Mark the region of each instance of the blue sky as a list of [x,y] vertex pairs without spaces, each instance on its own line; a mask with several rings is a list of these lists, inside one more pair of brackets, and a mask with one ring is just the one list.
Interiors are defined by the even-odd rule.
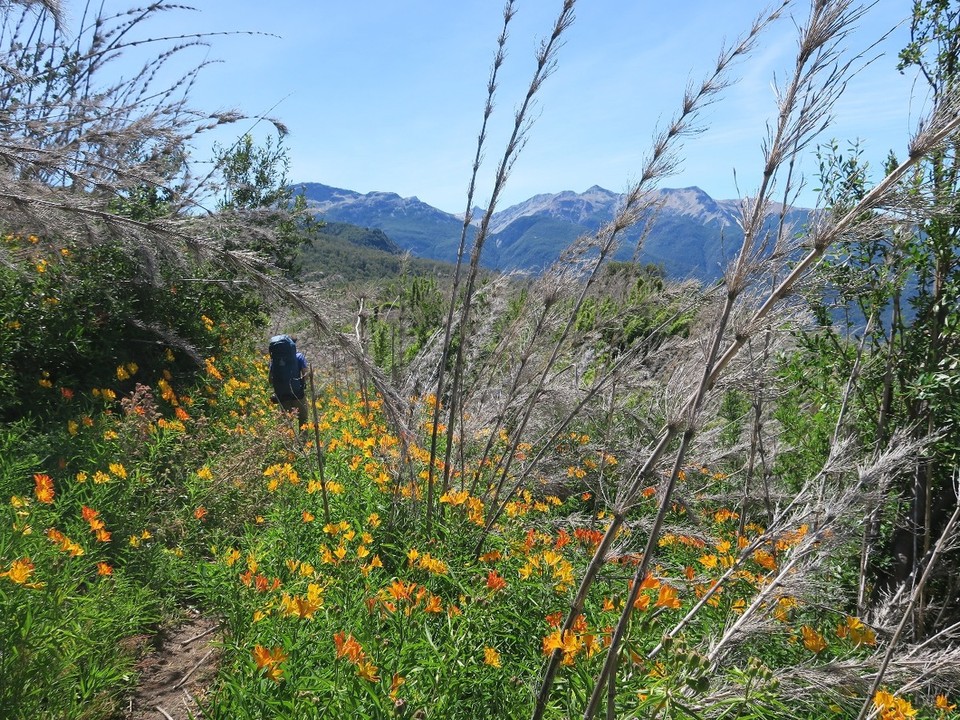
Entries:
[[[197,49],[181,60],[220,60],[204,70],[192,94],[196,106],[213,109],[235,108],[251,115],[270,113],[287,123],[292,182],[314,181],[362,192],[385,191],[416,197],[447,212],[463,212],[490,67],[502,19],[502,3],[494,0],[196,0],[197,11],[171,11],[145,26],[150,35],[249,30],[262,34],[212,37],[208,49]],[[740,35],[767,4],[753,0],[644,2],[640,0],[580,0],[555,72],[538,97],[535,126],[513,172],[500,209],[539,193],[585,190],[593,184],[621,192],[637,177],[655,130],[675,113],[688,80],[700,80],[713,64],[723,43]],[[795,24],[806,20],[807,2],[797,2],[787,17],[763,34],[757,51],[735,68],[735,83],[702,117],[704,132],[686,143],[680,172],[661,181],[664,187],[698,186],[717,199],[751,194],[759,183],[766,123],[776,116],[772,82],[789,68],[796,49]],[[889,30],[892,34],[867,54],[875,60],[851,82],[823,139],[859,140],[876,168],[891,148],[901,156],[924,106],[923,87],[896,71],[896,55],[907,39],[908,0],[877,0],[848,40],[851,52],[863,52]],[[533,69],[533,54],[559,8],[560,0],[518,0],[476,203],[485,205],[497,158]],[[816,164],[812,156],[801,165],[809,189],[800,196],[801,204],[813,204]],[[252,127],[243,121],[216,137],[225,144]],[[68,28],[77,29],[80,3],[67,0]],[[105,0],[106,8],[127,9],[128,3]]]

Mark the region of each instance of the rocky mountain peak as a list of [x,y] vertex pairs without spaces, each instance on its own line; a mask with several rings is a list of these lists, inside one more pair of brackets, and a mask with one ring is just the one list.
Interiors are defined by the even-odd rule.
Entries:
[[[656,210],[646,218],[652,222],[643,235],[643,245],[637,249],[643,223],[624,232],[615,258],[659,264],[669,276],[715,279],[728,258],[737,251],[743,238],[738,224],[740,201],[715,200],[698,187],[653,190]],[[625,196],[595,185],[582,192],[567,191],[539,194],[494,214],[481,260],[487,268],[540,271],[559,257],[563,249],[578,236],[592,234],[612,219]],[[358,193],[314,183],[302,185],[309,207],[322,219],[380,229],[397,245],[419,257],[450,262],[455,260],[463,228],[463,218],[434,208],[414,197],[404,198],[389,192]],[[476,209],[472,220],[477,226],[484,210]],[[791,213],[802,220],[808,211],[791,209]]]

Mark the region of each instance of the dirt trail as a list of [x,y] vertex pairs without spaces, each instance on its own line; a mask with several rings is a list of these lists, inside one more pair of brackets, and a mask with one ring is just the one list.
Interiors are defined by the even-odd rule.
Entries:
[[136,667],[141,680],[124,707],[124,720],[185,720],[204,717],[197,704],[197,700],[203,701],[210,683],[216,672],[220,654],[216,644],[221,638],[216,621],[196,614],[189,616],[178,626],[161,632],[152,642],[148,642]]

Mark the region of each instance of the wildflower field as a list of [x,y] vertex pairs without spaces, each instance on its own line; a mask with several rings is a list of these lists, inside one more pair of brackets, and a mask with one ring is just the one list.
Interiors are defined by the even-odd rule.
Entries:
[[[343,286],[334,272],[301,274],[302,250],[316,239],[317,220],[288,183],[283,123],[272,120],[278,139],[259,146],[249,134],[214,153],[212,172],[191,169],[196,136],[244,117],[236,112],[202,113],[185,104],[200,64],[161,89],[165,63],[210,36],[185,35],[127,79],[104,78],[104,67],[126,50],[178,39],[132,39],[134,30],[156,13],[185,8],[166,1],[111,16],[94,10],[73,40],[58,2],[3,4],[0,199],[0,719],[133,720],[132,702],[161,637],[199,615],[216,628],[216,672],[191,699],[197,717],[216,719],[405,718],[415,719],[562,718],[943,720],[960,718],[960,501],[960,281],[957,80],[960,12],[939,0],[916,2],[898,71],[913,68],[929,87],[930,107],[901,162],[892,154],[876,184],[856,149],[818,148],[823,209],[796,226],[787,210],[798,184],[794,165],[825,127],[861,55],[847,60],[842,43],[866,10],[845,0],[816,0],[802,23],[780,5],[760,16],[686,92],[609,221],[571,242],[537,275],[498,275],[480,266],[497,202],[533,126],[534,98],[551,75],[574,19],[574,0],[565,0],[536,50],[528,92],[506,120],[507,140],[478,225],[465,216],[456,266],[418,277],[406,259],[388,258],[396,276]],[[635,262],[660,201],[652,191],[680,163],[682,145],[769,25],[790,19],[798,38],[796,65],[779,74],[755,191],[740,204],[739,235],[721,278],[711,284],[669,279],[662,268]],[[283,331],[298,334],[310,359],[310,421],[301,428],[270,399],[266,338]],[[503,11],[466,205],[472,209],[512,19],[513,1]],[[362,266],[369,255],[337,247]]]
[[[722,466],[685,465],[679,473],[679,500],[669,509],[650,570],[638,578],[639,552],[658,507],[659,481],[648,484],[616,534],[585,597],[573,599],[614,517],[597,493],[620,473],[621,462],[583,430],[567,430],[547,448],[556,477],[531,482],[496,507],[487,479],[511,451],[519,462],[536,449],[481,430],[475,440],[493,448],[482,465],[464,459],[439,495],[430,533],[424,519],[434,398],[411,399],[419,413],[407,438],[393,435],[376,396],[319,370],[313,420],[300,434],[269,399],[265,360],[250,337],[202,311],[195,326],[213,351],[191,372],[182,371],[170,346],[141,359],[133,353],[92,387],[38,363],[27,394],[36,411],[0,430],[0,490],[4,502],[0,541],[0,708],[10,718],[116,718],[133,683],[136,648],[126,641],[177,619],[179,606],[194,606],[221,623],[223,644],[218,677],[198,701],[206,718],[330,717],[517,718],[530,716],[546,660],[555,656],[560,663],[543,717],[578,717],[621,623],[617,681],[606,701],[619,717],[854,717],[863,701],[861,685],[839,683],[808,692],[809,674],[871,664],[884,643],[872,626],[829,601],[843,592],[842,566],[823,567],[815,578],[821,603],[789,592],[789,578],[812,551],[831,542],[831,524],[806,522],[769,531],[763,523],[715,500],[732,481]],[[912,698],[881,687],[871,701],[882,717],[960,717],[949,689]],[[21,239],[36,269],[26,297],[55,298],[36,258],[57,248]],[[748,621],[763,628],[744,635],[730,652],[715,652]],[[8,336],[18,331],[6,317]]]

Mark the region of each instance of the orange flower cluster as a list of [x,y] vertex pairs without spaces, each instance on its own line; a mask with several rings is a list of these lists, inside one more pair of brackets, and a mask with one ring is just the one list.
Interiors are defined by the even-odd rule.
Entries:
[[281,596],[280,606],[281,611],[285,616],[296,617],[303,619],[312,619],[315,612],[323,606],[323,588],[315,583],[310,583],[305,596],[290,595],[285,593]]
[[603,538],[604,533],[599,530],[587,528],[576,528],[574,531],[574,537],[588,549],[592,552],[598,547]]
[[207,374],[213,378],[217,380],[224,380],[222,375],[215,365],[216,357],[205,358],[205,369]]
[[837,637],[844,639],[848,639],[856,645],[875,646],[877,642],[875,633],[872,628],[868,627],[859,619],[848,615],[845,622],[839,626],[836,631]]
[[281,586],[281,581],[276,576],[271,580],[261,573],[254,574],[255,571],[249,569],[240,575],[240,579],[243,584],[248,587],[252,587],[258,592],[262,593],[279,589]]
[[38,589],[44,587],[44,583],[34,582],[28,582],[35,570],[35,566],[29,557],[24,557],[13,561],[10,568],[6,571],[0,573],[0,577],[6,577],[15,584],[22,585],[27,588]]
[[519,500],[511,501],[505,505],[505,512],[508,517],[512,518],[525,516],[531,512],[546,513],[550,511],[551,506],[556,507],[562,505],[562,501],[557,497],[552,495],[545,496],[542,500],[535,499],[529,490],[524,490]]
[[486,587],[494,593],[505,589],[507,586],[505,579],[498,574],[495,570],[490,570],[487,577],[486,583]]
[[161,398],[173,406],[178,406],[179,401],[175,392],[165,377],[162,377],[156,382],[161,392]]
[[63,533],[53,528],[49,528],[46,532],[46,536],[53,542],[58,545],[61,550],[71,555],[71,557],[77,557],[85,554],[83,548],[73,541]]
[[[410,616],[422,604],[422,611],[427,614],[438,614],[444,612],[442,598],[431,593],[424,587],[412,582],[395,579],[387,586],[379,591],[378,595],[367,600],[368,611],[372,612],[379,602],[381,608],[391,615],[396,614],[401,607],[405,616]],[[450,612],[455,612],[455,608],[451,605]]]
[[807,535],[809,528],[808,524],[801,524],[796,530],[783,533],[776,541],[776,550],[782,552],[796,545]]
[[471,496],[467,490],[455,491],[451,490],[446,492],[439,498],[439,503],[448,504],[454,507],[464,507],[468,521],[478,526],[483,527],[485,523],[484,508],[483,502],[478,498]]
[[448,573],[448,567],[442,560],[432,557],[429,552],[421,553],[415,548],[411,548],[407,554],[408,565],[412,568],[419,568],[436,575],[444,575]]
[[804,624],[801,628],[801,634],[805,648],[814,653],[819,653],[826,649],[828,645],[823,635],[818,632],[813,628]]
[[669,547],[678,544],[697,549],[704,549],[707,543],[702,539],[682,534],[678,535],[671,533],[664,533],[658,542],[659,547]]
[[773,571],[777,569],[776,561],[773,555],[765,550],[761,549],[757,549],[753,554],[752,558],[756,563],[766,570]]
[[574,579],[573,566],[562,554],[548,548],[541,553],[535,553],[529,556],[526,562],[518,571],[521,578],[526,580],[532,577],[540,577],[545,578],[553,582],[554,588],[557,593],[564,593],[573,585]]
[[350,663],[356,666],[357,675],[363,679],[374,683],[379,681],[378,669],[366,655],[361,644],[352,636],[340,631],[333,636],[337,659],[345,659]]
[[54,488],[52,479],[48,475],[41,473],[34,473],[35,491],[35,496],[38,501],[45,504],[52,504],[54,500]]
[[721,508],[714,513],[714,521],[719,524],[721,524],[730,521],[736,521],[740,519],[740,514],[727,508]]
[[916,716],[917,711],[912,706],[910,702],[891,693],[885,690],[878,690],[875,694],[873,700],[874,705],[878,712],[881,720],[905,720]]
[[281,682],[283,670],[280,665],[287,660],[288,656],[281,647],[268,648],[258,644],[252,651],[253,658],[259,670],[264,670],[267,677],[277,683]]
[[[357,538],[358,543],[354,551],[355,557],[362,562],[371,555],[370,546],[373,542],[373,536],[368,532],[357,533],[346,520],[338,523],[329,523],[322,528],[326,534],[339,538],[338,546],[333,550],[326,544],[320,545],[321,563],[329,565],[338,565],[345,561],[350,554],[349,543]],[[361,571],[365,577],[375,568],[382,568],[383,564],[378,554],[373,556],[369,562],[360,566]],[[372,516],[369,520],[371,527],[375,528],[379,523],[379,516]]]
[[290,463],[277,463],[266,468],[263,473],[263,476],[269,479],[267,487],[270,492],[276,491],[284,481],[292,486],[300,484],[300,478],[297,472]]
[[85,505],[82,507],[81,514],[84,520],[88,522],[91,531],[99,542],[109,542],[111,538],[111,533],[106,531],[104,522],[99,516],[99,512]]
[[647,611],[653,599],[651,595],[643,592],[647,590],[657,590],[658,594],[653,606],[668,609],[678,609],[681,605],[677,589],[670,585],[661,583],[652,573],[648,573],[641,582],[637,597],[634,603],[634,608],[641,611]]
[[[573,665],[578,655],[584,652],[588,658],[593,656],[605,643],[598,641],[596,633],[590,631],[585,617],[581,614],[575,620],[571,629],[565,630],[560,630],[561,613],[553,613],[545,618],[550,626],[557,628],[542,639],[542,650],[544,655],[549,655],[558,650],[562,653],[562,664],[568,666]],[[610,642],[608,637],[606,642]]]

